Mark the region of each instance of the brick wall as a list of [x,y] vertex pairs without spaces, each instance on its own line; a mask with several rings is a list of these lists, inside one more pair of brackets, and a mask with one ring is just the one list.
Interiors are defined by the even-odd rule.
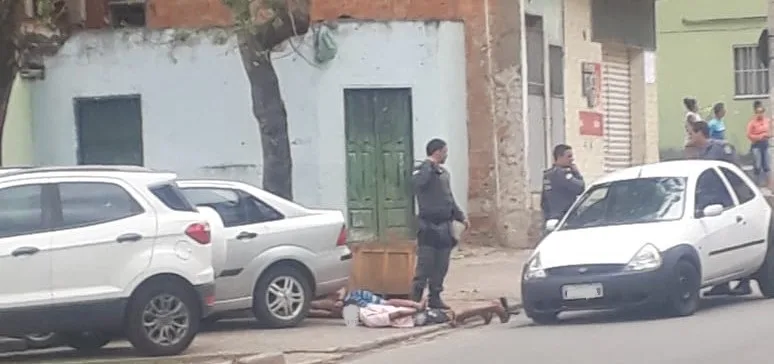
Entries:
[[[465,23],[466,43],[466,72],[468,101],[469,199],[468,203],[469,217],[473,226],[468,238],[472,243],[485,244],[497,242],[515,246],[527,246],[526,232],[531,225],[526,194],[524,140],[522,117],[521,48],[521,14],[519,1],[509,0],[312,0],[312,20],[333,20],[343,17],[366,20],[461,20]],[[152,28],[218,26],[232,23],[232,16],[219,0],[148,0],[148,26]]]
[[148,28],[158,29],[161,28],[193,28],[217,26],[227,26],[233,23],[233,18],[229,9],[222,4],[221,0],[147,0],[147,17],[146,21]]
[[[510,0],[379,0],[343,0],[339,1],[314,1],[312,13],[315,20],[332,20],[343,16],[367,20],[463,20],[466,31],[466,60],[468,107],[469,167],[469,216],[473,226],[469,239],[473,243],[485,244],[493,242],[508,243],[517,235],[522,240],[527,225],[518,225],[524,220],[524,169],[522,109],[521,93],[520,40],[521,29],[519,2]],[[508,234],[516,230],[521,233]]]

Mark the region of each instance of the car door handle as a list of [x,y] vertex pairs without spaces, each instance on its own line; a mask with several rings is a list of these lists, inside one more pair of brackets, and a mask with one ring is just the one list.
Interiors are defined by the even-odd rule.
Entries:
[[736,222],[739,223],[743,223],[744,221],[744,220],[743,216],[739,215],[737,215],[736,218]]
[[253,232],[249,232],[243,231],[237,235],[236,239],[241,240],[245,240],[257,238],[258,234]]
[[134,233],[126,233],[128,234],[124,234],[117,237],[116,240],[119,243],[130,242],[134,242],[138,241],[142,239],[142,236],[138,234]]
[[21,247],[19,248],[18,248],[12,252],[12,256],[16,257],[33,255],[39,252],[41,250],[35,247]]

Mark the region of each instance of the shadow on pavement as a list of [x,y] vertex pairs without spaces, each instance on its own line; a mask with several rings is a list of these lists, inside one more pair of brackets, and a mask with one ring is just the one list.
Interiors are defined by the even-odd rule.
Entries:
[[0,355],[0,362],[7,363],[31,363],[54,362],[80,362],[85,360],[104,359],[113,359],[129,357],[134,355],[134,350],[130,347],[107,347],[93,354],[89,355],[71,349],[61,348],[55,348],[43,350],[28,351],[11,353],[7,353]]
[[[567,313],[560,315],[560,322],[554,325],[539,325],[532,323],[518,327],[531,326],[551,326],[574,325],[583,325],[607,323],[619,323],[670,319],[657,310],[637,309],[639,310],[605,311],[575,312]],[[699,311],[694,315],[701,315],[714,310],[724,309],[737,305],[765,300],[761,295],[752,295],[750,296],[738,297],[730,296],[706,298],[701,299]]]
[[[136,354],[128,342],[121,338],[118,338],[107,347],[93,353],[83,353],[64,346],[38,350],[30,350],[0,353],[0,363],[37,363],[48,362],[52,363],[65,362],[70,363],[88,360],[132,358],[137,358]],[[230,320],[224,320],[213,324],[203,325],[200,335],[215,334],[222,332],[234,332],[266,329],[254,319],[232,319]],[[196,339],[188,351],[193,351],[197,344]],[[310,323],[305,322],[293,329],[302,328]]]

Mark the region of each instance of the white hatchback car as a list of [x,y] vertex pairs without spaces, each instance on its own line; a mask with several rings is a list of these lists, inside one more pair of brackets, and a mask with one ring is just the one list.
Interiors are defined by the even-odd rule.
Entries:
[[634,167],[612,173],[591,184],[561,221],[548,221],[547,226],[552,232],[545,237],[524,266],[521,287],[525,313],[536,323],[554,323],[559,313],[565,311],[624,308],[642,306],[660,306],[674,316],[689,316],[697,310],[702,288],[750,277],[757,280],[764,296],[774,298],[774,250],[772,244],[772,210],[765,198],[745,173],[734,165],[725,162],[693,160],[666,162]]
[[179,180],[178,184],[188,200],[198,206],[210,207],[221,216],[222,226],[213,225],[213,236],[221,236],[227,243],[225,257],[214,262],[216,272],[216,300],[213,315],[208,318],[210,322],[250,311],[263,324],[276,328],[295,326],[305,318],[314,299],[337,291],[347,285],[351,267],[352,253],[347,245],[347,233],[343,214],[337,210],[309,209],[245,183],[220,180]]
[[214,273],[212,263],[212,240],[208,221],[182,195],[175,184],[175,174],[155,172],[137,167],[80,166],[75,167],[27,168],[1,171],[0,176],[0,335],[15,337],[41,332],[55,332],[68,345],[79,350],[94,350],[106,345],[113,337],[126,336],[141,354],[153,356],[178,354],[188,347],[198,332],[201,318],[207,314],[214,302]]

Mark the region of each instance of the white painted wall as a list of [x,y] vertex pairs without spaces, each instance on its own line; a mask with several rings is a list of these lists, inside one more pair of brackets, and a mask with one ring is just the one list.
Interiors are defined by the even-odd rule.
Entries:
[[[67,42],[57,55],[47,60],[46,79],[32,84],[35,151],[40,164],[75,164],[77,144],[72,98],[133,94],[142,95],[145,163],[150,167],[176,170],[184,177],[218,176],[260,183],[261,146],[257,124],[252,115],[248,85],[234,39],[217,30],[207,32],[124,30],[78,33]],[[434,137],[445,138],[450,144],[449,168],[453,177],[453,189],[462,209],[467,207],[468,158],[464,26],[458,22],[421,22],[342,22],[334,33],[339,49],[337,58],[325,65],[309,64],[305,59],[312,61],[312,34],[293,43],[305,57],[301,57],[288,47],[276,53],[275,64],[288,111],[294,168],[294,192],[296,200],[309,206],[346,210],[343,89],[351,87],[413,87],[414,151],[416,159],[423,159],[425,142]]]
[[28,81],[23,80],[17,76],[12,87],[5,122],[2,132],[2,166],[13,166],[30,165],[34,162],[33,158],[32,127],[32,110],[30,89]]

